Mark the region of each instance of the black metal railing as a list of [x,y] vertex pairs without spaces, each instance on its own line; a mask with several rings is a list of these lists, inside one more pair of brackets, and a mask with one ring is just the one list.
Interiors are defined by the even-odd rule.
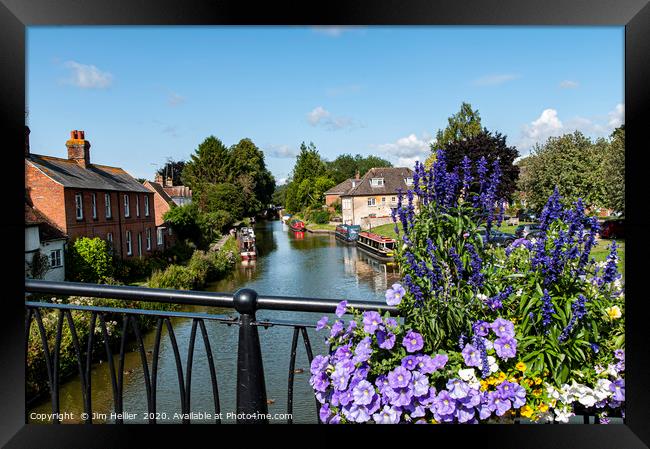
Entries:
[[[133,301],[235,309],[239,317],[233,317],[209,313],[168,311],[55,303],[26,300],[25,351],[27,355],[31,322],[36,322],[43,350],[51,401],[52,423],[59,423],[60,353],[64,323],[69,328],[81,386],[85,423],[92,423],[91,379],[95,333],[98,324],[108,365],[116,423],[123,423],[124,364],[129,330],[134,338],[140,357],[145,386],[149,423],[156,423],[158,366],[163,325],[167,330],[173,352],[179,386],[182,422],[188,424],[191,407],[191,385],[195,342],[200,328],[208,365],[215,411],[215,423],[220,423],[220,402],[216,368],[205,321],[239,326],[237,358],[236,407],[238,423],[268,423],[268,407],[261,348],[258,329],[277,326],[293,328],[288,372],[287,405],[288,424],[292,422],[294,399],[294,379],[298,340],[302,337],[308,362],[312,362],[313,354],[307,329],[315,327],[312,323],[302,323],[289,320],[256,320],[256,310],[333,313],[340,300],[299,297],[261,296],[251,289],[241,289],[233,294],[188,291],[36,280],[25,280],[26,293],[118,299]],[[171,318],[181,318],[193,320],[184,370]],[[155,320],[155,337],[151,370],[137,317],[148,317]],[[123,317],[117,362],[110,342],[106,319],[117,315]],[[89,314],[89,330],[84,352],[72,315],[73,311]],[[54,343],[52,348],[43,321],[42,310],[58,310]],[[359,310],[377,310],[397,314],[397,308],[368,301],[349,301],[350,305]],[[318,404],[314,399],[318,413]]]

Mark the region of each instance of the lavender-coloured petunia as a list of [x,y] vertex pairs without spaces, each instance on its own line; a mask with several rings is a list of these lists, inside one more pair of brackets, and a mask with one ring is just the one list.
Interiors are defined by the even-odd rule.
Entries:
[[329,385],[329,379],[325,373],[321,373],[311,377],[309,382],[316,391],[324,392],[328,389]]
[[374,334],[382,323],[381,317],[379,313],[375,311],[368,311],[363,313],[363,323],[364,327],[363,328],[365,332],[370,334]]
[[332,326],[330,332],[330,337],[335,337],[339,335],[343,330],[343,321],[339,320],[336,320]]
[[313,375],[323,372],[329,364],[329,356],[323,355],[317,355],[312,361],[310,368],[310,373]]
[[496,389],[501,399],[512,399],[515,394],[514,386],[516,385],[513,383],[508,381],[504,381],[498,385]]
[[411,380],[413,392],[413,396],[418,397],[426,396],[429,392],[429,381],[427,375],[423,374],[418,371],[413,371]]
[[437,370],[436,365],[433,360],[429,355],[422,355],[417,357],[417,366],[420,371],[425,374],[430,374]]
[[502,318],[498,318],[490,325],[495,334],[499,337],[514,337],[514,324],[510,321]]
[[433,357],[433,361],[436,370],[443,369],[446,364],[448,360],[448,356],[445,354],[438,354]]
[[484,321],[480,320],[478,320],[472,326],[474,334],[480,336],[484,337],[487,336],[491,327],[490,324]]
[[475,411],[473,407],[467,407],[463,405],[459,405],[456,410],[456,416],[459,423],[464,423],[468,422],[473,419],[475,415]]
[[625,401],[625,380],[620,378],[610,384],[610,389],[613,393],[613,400],[622,402]]
[[417,357],[412,355],[403,358],[401,362],[401,366],[405,367],[406,369],[411,370],[415,369],[417,366]]
[[381,330],[378,330],[375,335],[380,348],[385,349],[392,349],[395,344],[396,338],[395,334]]
[[335,415],[329,420],[328,424],[340,424],[341,417],[339,416],[341,415]]
[[498,392],[494,391],[488,393],[487,398],[488,407],[495,412],[497,416],[502,416],[511,408],[511,404],[510,400],[506,399],[501,399]]
[[338,317],[342,317],[346,312],[347,311],[347,307],[348,301],[346,300],[342,300],[337,306],[335,313]]
[[410,371],[401,366],[398,366],[388,373],[388,379],[390,387],[394,389],[398,388],[402,388],[408,386],[410,382],[412,375]]
[[513,337],[505,336],[498,339],[494,341],[494,348],[496,352],[499,357],[505,360],[515,357],[516,355],[517,342]]
[[478,389],[470,388],[466,396],[458,401],[466,407],[476,407],[480,405],[482,397]]
[[320,408],[319,413],[319,417],[322,423],[327,423],[328,420],[331,415],[329,404],[325,404]]
[[374,396],[376,394],[373,385],[369,382],[365,380],[361,380],[356,386],[353,390],[353,396],[354,402],[358,405],[367,405],[371,403]]
[[386,303],[391,306],[395,306],[399,304],[406,293],[404,289],[400,284],[397,283],[392,285],[392,288],[388,289],[385,295],[386,299]]
[[423,348],[424,342],[422,335],[416,332],[411,330],[405,336],[403,340],[402,344],[406,349],[409,352],[413,353],[418,351]]
[[514,384],[513,388],[514,392],[512,399],[513,407],[515,408],[519,408],[526,404],[526,391],[523,387],[518,384]]
[[465,382],[458,378],[454,378],[447,381],[446,386],[450,396],[454,399],[461,399],[466,397],[469,392],[470,388]]
[[480,351],[474,346],[471,344],[467,343],[461,353],[464,359],[466,365],[470,367],[478,367],[482,365],[481,355]]
[[355,349],[354,354],[355,354],[352,360],[356,363],[363,362],[367,361],[371,356],[373,351],[371,347],[371,337],[366,337],[361,340]]
[[329,318],[325,316],[324,316],[317,322],[315,330],[321,330],[325,328],[328,322]]
[[408,405],[411,403],[413,396],[413,392],[410,386],[399,388],[392,388],[389,390],[387,390],[387,394],[389,401],[389,403],[395,406],[401,406],[403,407]]
[[390,329],[395,329],[398,325],[397,321],[395,318],[389,317],[384,320],[384,322],[386,327]]
[[388,405],[384,405],[383,409],[377,413],[373,414],[373,420],[378,424],[395,424],[399,423],[402,412],[397,408]]
[[434,407],[437,413],[442,416],[445,415],[451,415],[455,410],[455,402],[453,398],[449,394],[446,390],[441,390],[434,401]]

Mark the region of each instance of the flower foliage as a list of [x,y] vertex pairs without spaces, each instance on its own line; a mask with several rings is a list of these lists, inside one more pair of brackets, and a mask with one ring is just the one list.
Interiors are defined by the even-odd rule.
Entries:
[[[403,281],[390,287],[385,294],[386,303],[399,309],[399,319],[373,312],[358,312],[345,301],[337,309],[337,318],[331,325],[325,316],[316,327],[328,331],[329,354],[317,356],[312,363],[310,382],[321,405],[320,420],[331,423],[374,422],[472,423],[523,417],[535,421],[567,421],[581,407],[597,414],[604,424],[612,415],[624,415],[624,294],[615,243],[605,263],[597,263],[589,256],[596,243],[598,221],[585,215],[581,199],[566,205],[556,189],[541,213],[541,231],[532,239],[517,239],[504,250],[490,246],[490,229],[500,226],[503,200],[497,196],[501,173],[498,161],[490,166],[481,158],[474,167],[466,157],[459,166],[449,167],[441,150],[429,171],[416,162],[412,188],[400,194],[393,218],[401,244],[396,256]],[[342,319],[346,313],[353,317],[347,324]]]

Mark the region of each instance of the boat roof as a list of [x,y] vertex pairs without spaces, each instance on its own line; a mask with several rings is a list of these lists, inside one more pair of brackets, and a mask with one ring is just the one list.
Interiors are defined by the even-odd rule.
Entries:
[[386,243],[395,242],[395,239],[394,239],[380,235],[366,231],[360,233],[360,235],[363,235],[373,240]]

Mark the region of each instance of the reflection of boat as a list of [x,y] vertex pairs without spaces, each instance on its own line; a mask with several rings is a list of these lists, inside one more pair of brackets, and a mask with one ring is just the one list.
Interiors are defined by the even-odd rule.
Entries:
[[394,253],[396,241],[393,239],[369,232],[365,231],[360,232],[356,242],[357,248],[382,261],[394,261]]
[[289,222],[289,226],[292,231],[297,232],[304,232],[305,230],[305,225],[303,221],[294,219]]
[[238,231],[237,235],[237,239],[239,243],[239,249],[242,260],[246,260],[255,259],[257,255],[257,250],[256,245],[255,234],[253,228],[247,227],[243,227]]
[[335,230],[335,237],[339,240],[347,244],[353,244],[357,239],[359,235],[360,229],[360,225],[349,225],[343,224],[337,226]]
[[296,231],[294,234],[295,238],[298,239],[304,239],[305,235],[305,232],[301,231]]

